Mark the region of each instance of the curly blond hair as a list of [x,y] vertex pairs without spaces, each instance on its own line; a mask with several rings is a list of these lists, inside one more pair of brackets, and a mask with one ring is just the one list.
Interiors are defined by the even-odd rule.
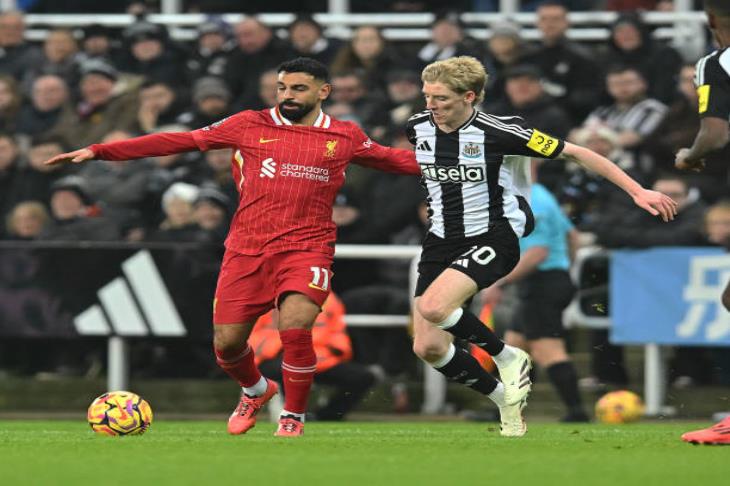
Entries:
[[472,91],[476,94],[476,98],[472,104],[475,105],[481,102],[484,98],[484,90],[488,75],[483,65],[476,58],[469,56],[460,56],[434,62],[425,67],[421,76],[422,81],[430,83],[438,82],[442,83],[455,92],[461,94]]

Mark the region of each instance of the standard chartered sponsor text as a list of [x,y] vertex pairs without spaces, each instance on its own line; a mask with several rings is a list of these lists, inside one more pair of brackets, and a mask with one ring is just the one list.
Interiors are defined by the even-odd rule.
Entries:
[[329,169],[321,167],[310,166],[288,163],[283,163],[280,169],[280,175],[284,177],[289,177],[302,178],[316,181],[325,182],[329,182]]

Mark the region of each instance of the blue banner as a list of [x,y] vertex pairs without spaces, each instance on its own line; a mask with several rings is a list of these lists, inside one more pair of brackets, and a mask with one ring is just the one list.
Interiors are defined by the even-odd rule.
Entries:
[[730,313],[722,305],[720,300],[722,292],[730,278],[730,255],[717,248],[660,248],[656,249],[632,251],[624,250],[612,252],[610,271],[610,304],[612,325],[610,337],[611,342],[622,344],[644,344],[648,343],[680,345],[730,346]]

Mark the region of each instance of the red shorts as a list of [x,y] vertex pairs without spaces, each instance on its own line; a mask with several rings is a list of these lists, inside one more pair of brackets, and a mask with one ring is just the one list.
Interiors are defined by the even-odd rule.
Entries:
[[293,251],[252,256],[226,250],[218,279],[213,308],[213,324],[236,324],[252,322],[275,306],[279,297],[286,292],[297,292],[305,295],[321,307],[328,296],[330,291],[332,257],[322,253],[307,251]]

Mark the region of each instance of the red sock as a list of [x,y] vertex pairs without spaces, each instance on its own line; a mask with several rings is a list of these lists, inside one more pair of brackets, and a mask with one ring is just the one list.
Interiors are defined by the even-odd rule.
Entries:
[[280,336],[283,347],[282,375],[284,383],[284,392],[285,398],[284,409],[291,412],[301,414],[305,413],[309,393],[313,380],[316,367],[316,357],[312,341],[311,331],[306,329],[289,329],[280,331]]
[[261,375],[254,362],[254,352],[247,342],[245,348],[227,353],[215,348],[216,362],[223,370],[243,387],[251,387],[261,379]]

